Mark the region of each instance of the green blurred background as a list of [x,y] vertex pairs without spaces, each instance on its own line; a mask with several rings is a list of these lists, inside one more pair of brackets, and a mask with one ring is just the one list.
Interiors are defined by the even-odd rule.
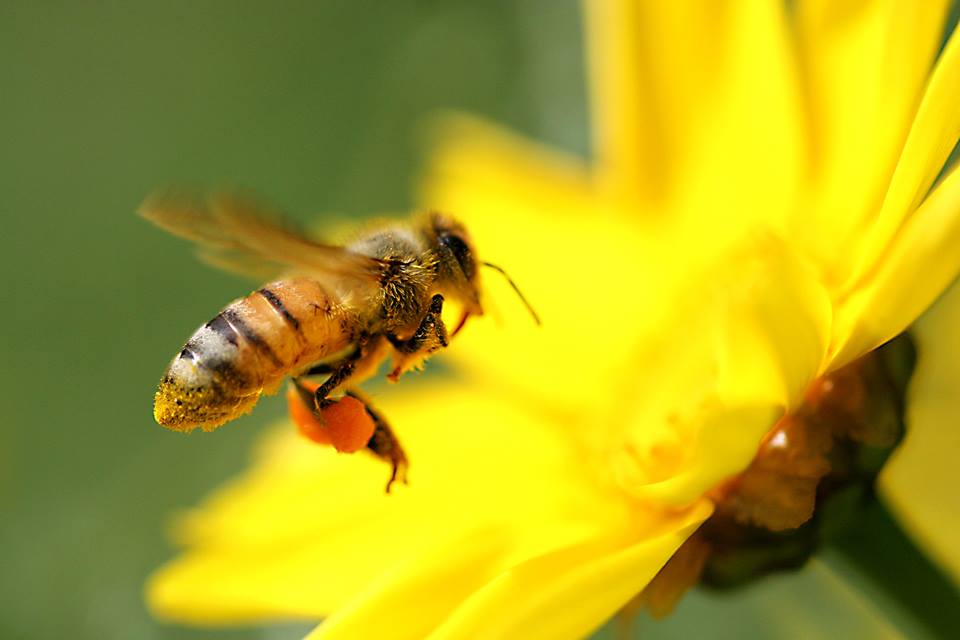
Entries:
[[[326,214],[354,217],[408,210],[419,160],[418,128],[438,109],[460,109],[484,115],[551,144],[585,154],[587,135],[579,6],[572,0],[399,1],[81,3],[6,1],[0,2],[0,206],[3,276],[0,463],[0,638],[297,638],[309,627],[283,625],[258,629],[191,630],[153,622],[141,603],[144,577],[173,553],[163,536],[168,517],[246,466],[250,444],[284,408],[278,399],[265,400],[254,414],[212,436],[187,437],[163,430],[151,421],[152,394],[160,373],[187,336],[226,302],[249,291],[252,284],[198,265],[189,247],[140,221],[132,212],[151,189],[165,184],[236,185],[252,189],[307,222]],[[879,554],[898,558],[881,566],[838,547],[801,576],[778,577],[729,598],[695,593],[667,623],[639,622],[643,637],[791,637],[817,629],[934,636],[960,623],[955,594],[878,510],[846,546],[861,550],[864,541],[880,539]],[[896,582],[932,584],[917,603],[897,592]],[[836,593],[825,586],[841,575]]]

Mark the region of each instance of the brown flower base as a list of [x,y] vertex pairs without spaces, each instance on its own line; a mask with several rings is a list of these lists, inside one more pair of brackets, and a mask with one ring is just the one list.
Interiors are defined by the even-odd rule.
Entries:
[[911,340],[905,334],[844,368],[818,379],[810,388],[801,408],[780,420],[764,439],[752,464],[744,472],[712,491],[717,511],[686,541],[638,597],[623,610],[627,615],[645,607],[656,618],[669,614],[686,591],[696,583],[715,588],[737,587],[767,573],[801,567],[832,529],[856,516],[856,506],[871,498],[875,477],[902,435],[905,392],[916,356]]

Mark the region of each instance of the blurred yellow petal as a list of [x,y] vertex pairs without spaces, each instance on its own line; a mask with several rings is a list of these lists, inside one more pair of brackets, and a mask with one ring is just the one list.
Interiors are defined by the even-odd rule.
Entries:
[[[288,424],[269,437],[250,470],[180,519],[175,536],[187,551],[155,574],[148,585],[148,599],[153,612],[166,619],[193,622],[236,622],[254,619],[288,617],[310,619],[329,613],[362,588],[400,552],[416,552],[424,543],[413,519],[424,513],[400,490],[393,496],[383,496],[383,464],[361,455],[340,455],[296,436]],[[318,579],[324,576],[335,575],[336,580]]]
[[[612,530],[604,537],[577,543],[527,559],[511,556],[507,540],[482,529],[459,541],[450,549],[437,549],[408,563],[401,571],[385,574],[362,600],[347,606],[323,623],[310,637],[327,640],[363,637],[419,638],[528,637],[552,637],[542,616],[545,609],[554,612],[550,623],[573,637],[596,627],[639,591],[675,550],[711,512],[710,505],[705,502],[690,511],[670,516],[659,516],[644,523]],[[538,626],[541,632],[528,635]]]
[[428,636],[460,603],[492,577],[502,567],[511,547],[509,537],[498,531],[481,529],[415,556],[393,570],[382,573],[361,597],[341,608],[312,633],[309,638],[327,640],[361,638],[384,638],[417,640]]
[[704,54],[720,36],[715,29],[721,11],[688,3],[635,2],[628,0],[615,0],[608,2],[585,2],[593,135],[598,178],[603,188],[617,197],[642,201],[661,199],[670,188],[686,140],[677,138],[689,134],[678,124],[692,121],[691,109],[695,109],[701,95],[709,90],[712,78],[707,63],[713,58]]
[[487,401],[475,390],[460,390],[454,385],[432,386],[430,392],[444,402],[424,402],[421,396],[399,394],[377,401],[401,434],[413,462],[409,486],[398,486],[389,497],[382,492],[387,472],[382,463],[359,455],[340,455],[288,433],[273,436],[251,470],[186,517],[181,524],[181,538],[188,548],[185,554],[152,577],[147,596],[154,611],[163,618],[195,622],[243,621],[259,617],[320,617],[356,599],[375,597],[375,576],[398,572],[441,548],[450,551],[437,566],[454,561],[466,548],[455,543],[482,529],[502,543],[490,552],[503,553],[506,560],[522,558],[618,528],[627,521],[627,504],[582,463],[578,445],[544,419],[518,405]]
[[[759,200],[767,190],[783,192],[793,188],[802,141],[801,120],[794,63],[781,4],[761,1],[727,3],[630,1],[618,0],[610,2],[585,2],[591,86],[591,105],[598,186],[604,194],[636,203],[662,202],[674,196],[691,193],[689,166],[698,166],[699,179],[710,181],[718,167],[737,167]],[[711,188],[730,186],[715,180]],[[779,162],[767,161],[773,155]]]
[[853,267],[850,243],[859,242],[863,225],[879,207],[907,135],[937,50],[948,4],[945,0],[918,3],[907,0],[868,0],[862,1],[806,0],[796,3],[796,27],[806,83],[814,161],[811,200],[798,210],[794,232],[798,241],[826,266],[834,282],[842,281]]
[[540,638],[583,637],[598,627],[644,587],[675,551],[712,512],[712,506],[705,500],[685,512],[662,518],[650,532],[630,532],[630,538],[641,541],[610,548],[611,540],[592,541],[528,560],[500,576],[464,603],[436,633],[436,638]]
[[960,191],[960,170],[955,169],[938,186],[906,222],[873,273],[840,308],[835,334],[836,351],[831,367],[837,368],[885,342],[906,329],[940,294],[960,272]]
[[881,473],[879,484],[881,495],[906,530],[926,553],[960,586],[960,538],[956,535],[960,527],[960,502],[957,498],[957,488],[960,484],[957,456],[960,451],[960,305],[960,286],[956,285],[916,324],[913,334],[917,342],[918,362],[908,391],[907,428],[905,438]]
[[[488,317],[473,320],[456,339],[449,355],[474,371],[516,391],[529,402],[540,401],[565,405],[608,388],[614,374],[605,363],[615,361],[623,343],[633,339],[640,327],[652,325],[665,307],[665,292],[681,272],[655,266],[666,250],[654,239],[614,216],[593,198],[575,165],[508,134],[478,122],[463,118],[447,121],[442,142],[424,179],[422,201],[454,212],[465,221],[478,247],[488,250],[481,256],[505,268],[540,314],[544,326],[536,328],[522,303],[497,272],[483,271],[484,302]],[[576,367],[592,362],[600,365],[580,374]],[[585,219],[585,210],[594,214]]]
[[[532,209],[547,218],[579,219],[585,208],[594,203],[586,165],[581,160],[523,138],[498,126],[468,115],[448,114],[437,117],[426,134],[431,146],[431,155],[425,178],[421,184],[421,200],[433,202],[436,208],[453,211],[460,215],[469,215],[475,210],[486,211],[492,207],[483,198],[487,189],[491,190],[490,198],[498,203],[515,199],[519,209]],[[500,239],[502,243],[524,243],[530,240],[505,233]],[[459,186],[460,181],[467,181],[472,188],[465,193]]]
[[735,2],[709,4],[724,6],[725,15],[719,26],[721,42],[698,63],[716,74],[717,88],[712,94],[698,98],[697,106],[702,112],[695,123],[682,122],[677,125],[692,130],[694,135],[687,150],[675,206],[680,212],[689,212],[690,218],[685,230],[688,236],[707,235],[706,242],[717,242],[725,228],[749,230],[759,225],[779,232],[795,208],[806,176],[808,162],[807,133],[796,53],[782,3],[763,0],[743,0]]

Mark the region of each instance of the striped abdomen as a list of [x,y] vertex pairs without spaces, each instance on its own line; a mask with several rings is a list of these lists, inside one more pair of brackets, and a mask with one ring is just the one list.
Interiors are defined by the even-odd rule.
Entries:
[[199,427],[210,430],[249,411],[263,392],[273,392],[286,375],[299,373],[303,369],[349,346],[354,338],[350,312],[337,303],[319,283],[306,277],[273,282],[244,298],[234,301],[212,320],[197,330],[166,370],[155,397],[154,416],[160,424],[178,430],[189,430]]

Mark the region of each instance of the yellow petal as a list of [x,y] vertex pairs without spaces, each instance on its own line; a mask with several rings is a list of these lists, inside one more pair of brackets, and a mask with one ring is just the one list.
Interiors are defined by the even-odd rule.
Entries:
[[[761,1],[718,3],[601,0],[585,3],[596,165],[599,184],[603,192],[618,199],[639,202],[662,202],[674,193],[689,193],[687,165],[699,164],[704,179],[710,178],[709,168],[739,166],[754,190],[779,189],[781,178],[793,181],[800,130],[795,72],[781,4]],[[779,161],[766,161],[773,154]]]
[[[834,311],[829,295],[822,285],[814,269],[785,242],[773,236],[765,236],[731,255],[731,260],[741,264],[724,275],[721,285],[727,284],[723,306],[717,311],[722,323],[720,349],[718,393],[726,404],[751,403],[764,400],[780,403],[787,411],[797,408],[808,386],[822,371],[827,353]],[[723,271],[718,269],[713,275],[718,278]]]
[[414,518],[429,515],[400,488],[390,496],[384,496],[385,466],[365,455],[338,455],[331,448],[317,446],[295,435],[290,424],[283,424],[265,440],[251,469],[179,519],[174,536],[187,550],[155,573],[147,585],[147,600],[153,612],[161,618],[199,624],[244,622],[278,618],[314,620],[336,609],[365,586],[394,558],[405,552],[415,553],[425,543]]
[[652,325],[665,308],[665,293],[682,274],[678,270],[655,267],[669,247],[596,200],[586,184],[582,169],[496,128],[466,118],[446,120],[425,179],[421,199],[424,205],[456,212],[470,230],[480,255],[506,269],[539,313],[544,325],[536,328],[523,305],[498,273],[482,271],[486,317],[471,319],[444,357],[454,359],[505,388],[512,388],[526,401],[561,406],[582,405],[582,400],[610,387],[612,362],[623,360],[622,347],[643,327]]
[[[806,81],[814,156],[812,199],[798,209],[794,232],[797,241],[808,247],[814,257],[831,268],[835,282],[840,283],[852,269],[855,255],[849,246],[861,238],[863,225],[879,208],[905,140],[936,52],[948,2],[941,0],[919,3],[906,0],[871,0],[856,2],[828,0],[804,0],[796,6],[796,25]],[[906,184],[912,189],[919,184],[915,176]],[[955,112],[946,105],[938,105],[945,112]],[[895,215],[905,214],[902,205]]]
[[[705,95],[691,97],[700,113],[694,121],[677,121],[677,126],[689,131],[692,136],[686,151],[675,206],[693,217],[687,224],[687,234],[709,234],[708,241],[716,242],[725,227],[748,229],[760,225],[779,232],[796,206],[808,166],[808,139],[795,47],[782,3],[763,0],[741,0],[727,3],[695,3],[700,14],[705,6],[724,6],[722,19],[710,27],[721,32],[696,64],[714,75],[715,90]],[[678,3],[657,3],[671,8]],[[693,19],[704,22],[703,15]]]
[[631,404],[623,401],[623,431],[611,457],[622,486],[634,496],[674,506],[689,504],[716,485],[745,468],[752,459],[762,438],[782,414],[798,405],[807,386],[819,375],[825,361],[832,317],[831,301],[810,267],[777,239],[766,236],[730,252],[692,292],[692,300],[658,336],[657,348],[636,359],[644,363],[631,380],[633,388],[620,394],[625,398],[643,398]]
[[664,480],[646,475],[649,464],[637,464],[635,451],[651,447],[645,441],[641,444],[631,443],[631,448],[616,453],[610,462],[617,472],[622,486],[636,497],[662,505],[682,506],[691,504],[706,492],[746,468],[756,454],[760,441],[783,413],[783,406],[758,404],[732,407],[707,406],[684,428],[692,432],[691,441],[684,443],[686,451],[681,463]]
[[931,75],[891,181],[876,221],[870,225],[854,276],[870,270],[907,219],[923,200],[960,136],[960,35],[960,31],[954,31]]
[[[310,637],[315,639],[334,640],[344,638],[391,637],[399,640],[429,637],[436,630],[437,637],[516,637],[490,628],[514,626],[539,610],[548,598],[576,598],[580,607],[567,606],[569,615],[590,616],[595,627],[636,594],[694,529],[710,514],[710,505],[705,502],[692,511],[646,518],[644,522],[605,531],[599,536],[533,555],[517,554],[510,536],[492,529],[480,529],[436,547],[379,577],[367,592],[328,618]],[[610,579],[605,590],[583,582],[600,580],[599,573]],[[551,532],[543,529],[536,534],[551,537]]]
[[510,536],[496,529],[480,530],[457,537],[415,556],[378,577],[362,595],[338,610],[307,637],[317,640],[368,638],[382,638],[418,640],[425,637],[439,624],[466,598],[503,568],[506,556],[512,551]]
[[[439,565],[454,563],[469,550],[461,542],[480,530],[501,543],[490,550],[516,560],[619,527],[626,517],[626,504],[616,492],[597,483],[574,443],[522,407],[496,402],[473,389],[444,385],[423,390],[424,395],[405,393],[377,400],[378,407],[390,418],[411,459],[410,486],[397,486],[389,497],[383,493],[387,467],[361,454],[342,456],[289,434],[272,437],[253,468],[187,517],[180,530],[188,552],[153,576],[147,590],[151,608],[162,618],[193,622],[220,622],[283,617],[318,618],[354,601],[375,597],[377,576],[403,574],[403,567],[422,566],[412,560],[440,552]],[[490,558],[474,555],[478,568]]]
[[712,512],[712,505],[704,500],[685,512],[664,519],[651,531],[630,533],[631,537],[639,537],[641,541],[611,548],[611,540],[591,541],[528,560],[503,573],[466,601],[432,637],[439,639],[468,638],[573,638],[586,636],[608,619],[647,584],[676,550]]
[[[884,206],[884,211],[902,209],[910,211],[916,208],[941,170],[945,161],[960,137],[960,116],[956,107],[960,99],[960,31],[955,30],[946,44],[930,75],[891,183]],[[928,4],[935,12],[941,3],[933,2]],[[928,36],[930,43],[936,43],[937,39]]]
[[938,186],[920,207],[906,222],[874,271],[842,305],[834,331],[835,353],[831,367],[837,368],[885,342],[906,329],[941,293],[960,272],[960,198],[960,170],[955,169]]
[[[705,44],[714,33],[708,26],[715,24],[716,11],[700,17],[693,6],[683,3],[666,4],[625,0],[600,0],[584,2],[588,51],[594,145],[598,177],[604,188],[616,197],[641,200],[662,198],[669,188],[683,143],[676,138],[684,133],[684,129],[669,125],[670,119],[690,121],[689,109],[697,103],[693,96],[699,95],[709,78],[701,65],[712,58],[704,54]],[[689,72],[695,75],[687,82],[683,81]]]
[[[511,133],[500,127],[468,115],[450,113],[435,117],[426,135],[431,155],[419,188],[419,200],[426,205],[449,210],[459,215],[469,215],[473,209],[485,212],[489,207],[484,201],[485,189],[493,189],[491,197],[497,201],[516,199],[518,207],[537,205],[543,207],[542,215],[564,218],[574,217],[595,207],[586,166],[582,160],[551,149]],[[503,242],[518,243],[528,240],[504,234]],[[461,182],[468,188],[464,189],[471,197],[467,199],[461,192]]]
[[905,438],[881,473],[879,483],[881,495],[905,529],[938,566],[944,569],[956,584],[960,587],[960,539],[956,536],[960,526],[960,504],[956,492],[960,482],[956,453],[960,450],[960,430],[957,423],[960,410],[960,286],[954,285],[942,299],[915,325],[914,336],[917,341],[919,360],[911,381],[907,399],[907,429]]
[[[423,638],[466,601],[467,621],[454,623],[452,628],[469,637],[476,626],[473,617],[503,616],[510,625],[520,622],[507,619],[540,604],[513,597],[514,612],[505,611],[497,604],[481,604],[505,588],[515,589],[514,580],[543,563],[558,576],[535,573],[527,579],[541,578],[541,584],[522,583],[527,593],[544,595],[567,581],[573,593],[558,593],[556,597],[579,597],[586,609],[577,614],[596,626],[639,590],[710,510],[703,504],[693,516],[663,515],[638,509],[629,513],[621,495],[595,484],[582,451],[564,452],[558,466],[542,464],[555,455],[548,440],[524,445],[530,419],[522,413],[481,416],[478,408],[491,403],[477,399],[454,410],[437,408],[438,415],[465,412],[474,420],[481,419],[486,436],[497,440],[500,428],[508,439],[500,444],[531,459],[512,481],[525,485],[508,496],[496,491],[497,482],[489,482],[483,498],[472,497],[455,474],[443,479],[458,495],[429,502],[436,513],[417,515],[430,546],[402,553],[402,561],[391,564],[320,626],[312,637],[328,639],[364,637]],[[620,576],[619,582],[611,579],[610,590],[591,593],[592,601],[576,588],[583,578],[576,563]],[[469,439],[459,436],[451,441],[470,451],[471,457],[490,465],[500,482],[512,476],[503,455],[491,456]],[[471,522],[460,525],[448,515],[454,505],[467,504]],[[622,548],[637,545],[633,553],[619,554]],[[427,457],[421,447],[410,449],[419,457]],[[431,420],[430,412],[420,418]]]

